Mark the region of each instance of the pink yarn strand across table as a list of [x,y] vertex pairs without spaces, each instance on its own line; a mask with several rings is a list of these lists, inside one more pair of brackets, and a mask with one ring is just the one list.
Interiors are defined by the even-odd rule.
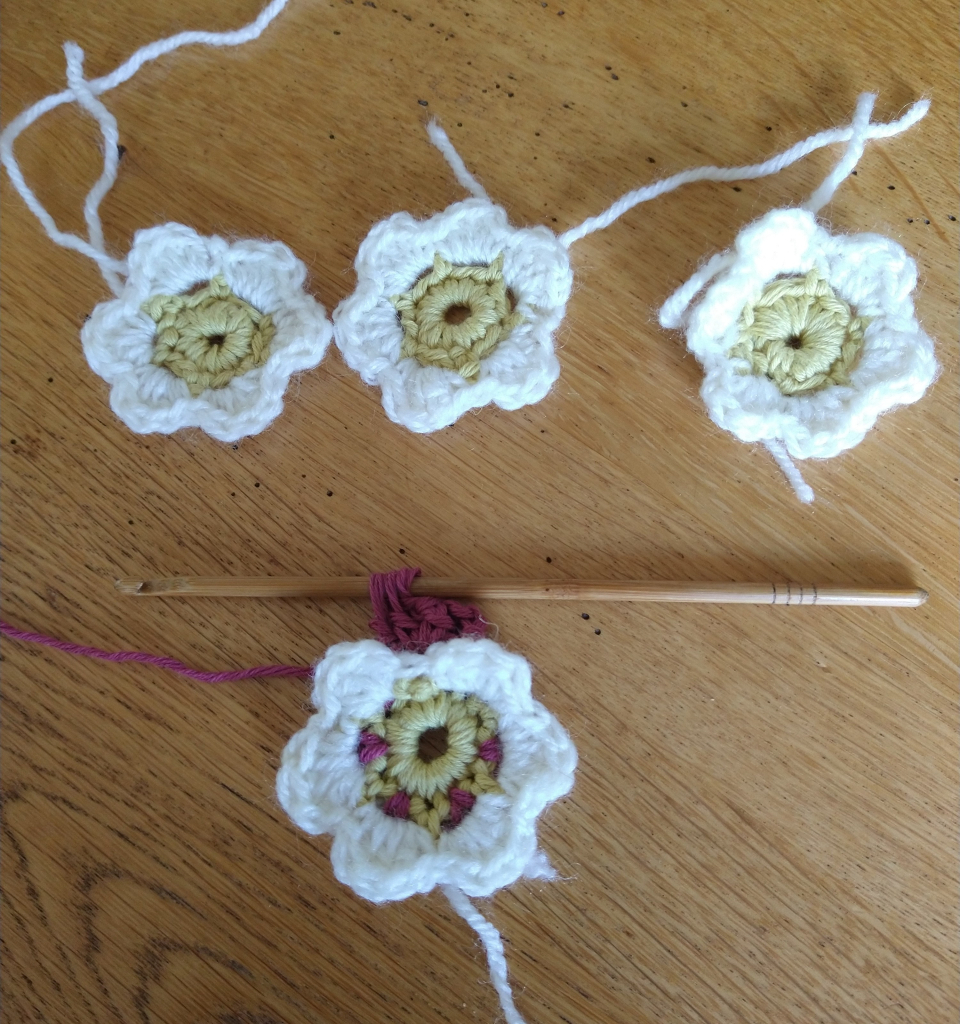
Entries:
[[124,662],[131,661],[168,669],[195,681],[212,684],[243,681],[248,679],[278,677],[303,676],[311,675],[311,667],[288,665],[267,665],[232,671],[208,672],[195,669],[171,657],[154,655],[137,651],[122,651],[112,652],[64,641],[47,635],[20,630],[5,622],[0,620],[0,634],[15,640],[38,644],[71,654],[113,662]]
[[[410,594],[410,583],[421,571],[415,568],[404,568],[387,573],[371,575],[369,584],[375,615],[371,625],[381,642],[395,650],[413,650],[421,653],[433,643],[458,636],[484,636],[487,625],[477,607],[458,602]],[[207,672],[192,668],[176,659],[137,651],[107,651],[94,647],[76,644],[43,634],[18,629],[0,620],[0,634],[12,639],[41,645],[70,654],[113,662],[136,662],[170,670],[195,681],[212,684],[276,677],[302,677],[312,675],[312,667],[289,665],[267,665],[232,671]]]

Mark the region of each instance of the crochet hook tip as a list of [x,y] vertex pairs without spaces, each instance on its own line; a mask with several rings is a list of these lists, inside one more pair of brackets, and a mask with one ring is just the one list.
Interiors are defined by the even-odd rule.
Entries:
[[129,595],[137,595],[141,594],[144,581],[131,579],[117,579],[114,583],[115,589],[120,592]]
[[115,580],[115,589],[121,593],[131,596],[152,596],[177,592],[184,589],[184,582],[181,576],[169,579],[145,580],[128,578]]

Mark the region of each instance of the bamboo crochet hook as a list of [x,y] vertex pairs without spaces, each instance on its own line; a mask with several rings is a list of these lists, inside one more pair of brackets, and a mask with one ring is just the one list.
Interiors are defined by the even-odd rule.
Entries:
[[[412,595],[481,600],[513,599],[741,604],[916,607],[927,601],[927,592],[918,588],[824,586],[793,583],[717,583],[550,579],[417,578],[411,582]],[[369,577],[238,577],[228,578],[183,576],[156,580],[119,579],[114,586],[124,594],[141,597],[309,597],[333,599],[365,598],[369,592]]]

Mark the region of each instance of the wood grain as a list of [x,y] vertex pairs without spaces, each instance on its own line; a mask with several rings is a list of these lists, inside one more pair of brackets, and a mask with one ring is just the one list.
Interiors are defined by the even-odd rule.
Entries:
[[[544,815],[541,842],[566,881],[502,891],[485,908],[505,934],[520,1010],[533,1022],[948,1023],[960,1010],[957,964],[957,30],[953,5],[801,0],[797,4],[476,0],[295,1],[259,41],[233,51],[186,50],[157,61],[107,97],[126,147],[119,181],[103,207],[108,244],[122,254],[136,229],[175,219],[209,233],[284,239],[309,265],[313,290],[330,309],[353,289],[352,255],[373,222],[399,209],[426,216],[462,194],[421,127],[428,113],[440,117],[471,168],[515,221],[566,229],[633,186],[701,162],[748,163],[850,116],[860,90],[880,91],[876,117],[891,117],[921,94],[933,96],[932,113],[907,136],[874,144],[825,213],[837,230],[879,230],[917,255],[922,277],[917,310],[938,345],[944,373],[924,401],[888,415],[857,449],[803,469],[819,500],[801,506],[769,457],[712,427],[696,395],[701,374],[678,337],[656,328],[656,307],[703,257],[726,246],[748,219],[810,193],[837,155],[824,151],[766,182],[695,186],[641,208],[572,249],[578,283],[558,338],[564,374],[546,401],[515,414],[486,409],[433,436],[398,429],[335,352],[291,389],[283,416],[264,434],[229,447],[195,432],[137,438],[117,422],[79,347],[78,328],[106,290],[92,264],[49,243],[4,179],[2,447],[6,620],[106,649],[140,647],[210,669],[315,660],[330,643],[368,635],[369,607],[345,600],[134,602],[113,590],[116,577],[355,575],[411,563],[429,576],[681,580],[815,580],[834,585],[923,586],[931,598],[921,609],[845,609],[797,614],[774,608],[488,601],[500,641],[533,661],[537,696],[570,728],[582,757],[575,792]],[[141,667],[100,664],[4,643],[3,1019],[12,1023],[494,1021],[498,1010],[475,939],[438,894],[378,908],[333,880],[326,842],[298,834],[275,803],[272,783],[281,747],[308,715],[305,684],[275,681],[208,688]],[[89,77],[109,71],[142,43],[185,28],[231,29],[254,17],[259,0],[9,4],[5,8],[2,120],[64,83],[62,40],[81,43]],[[34,127],[17,147],[27,176],[62,227],[80,229],[83,193],[99,172],[95,129],[75,108],[63,107]]]

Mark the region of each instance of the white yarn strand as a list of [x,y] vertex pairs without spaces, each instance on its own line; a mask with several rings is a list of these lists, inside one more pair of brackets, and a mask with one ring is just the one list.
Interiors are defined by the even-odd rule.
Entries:
[[502,938],[497,928],[490,922],[485,919],[461,890],[451,885],[445,885],[441,888],[453,908],[477,934],[486,951],[490,979],[498,995],[507,1024],[525,1024],[524,1020],[515,1007],[510,983]]
[[837,188],[854,170],[864,151],[870,126],[870,117],[877,97],[876,93],[865,93],[860,96],[851,126],[852,132],[850,141],[843,155],[834,169],[802,207],[815,214],[831,199]]
[[[0,158],[14,187],[54,243],[79,252],[96,262],[113,290],[117,292],[117,275],[126,273],[126,263],[105,253],[98,211],[99,204],[116,179],[118,134],[115,118],[94,98],[129,79],[146,63],[186,45],[235,46],[256,39],[287,4],[289,0],[273,0],[253,22],[239,29],[226,32],[188,31],[150,43],[138,50],[123,64],[107,75],[83,82],[83,51],[74,43],[65,44],[69,88],[40,100],[13,119],[0,134]],[[25,129],[50,110],[68,102],[77,102],[98,121],[104,136],[104,171],[86,198],[84,211],[89,233],[89,241],[73,233],[61,231],[26,182],[14,153],[14,142]]]
[[796,495],[801,502],[808,504],[812,503],[815,498],[814,491],[804,480],[800,472],[790,457],[782,441],[776,439],[763,442],[773,457],[791,485]]
[[[79,103],[99,124],[103,138],[104,157],[102,174],[87,195],[84,204],[84,217],[87,225],[89,243],[108,260],[98,206],[116,180],[119,161],[119,133],[116,119],[98,98],[92,94],[83,76],[84,51],[75,43],[68,42],[64,44],[67,80]],[[100,269],[115,295],[120,295],[122,283],[118,274],[106,264],[100,263]]]
[[661,326],[670,329],[677,328],[682,323],[685,312],[696,295],[712,280],[734,262],[735,255],[727,250],[714,255],[695,273],[667,299],[660,311],[659,318]]
[[[754,179],[775,174],[815,151],[828,145],[849,141],[860,134],[857,121],[848,126],[828,129],[796,144],[782,153],[760,164],[729,168],[710,166],[686,170],[675,175],[628,193],[611,205],[607,210],[560,235],[560,241],[568,247],[586,235],[606,228],[633,207],[672,191],[685,184],[701,181],[716,181],[721,182]],[[898,120],[885,124],[867,124],[862,133],[862,141],[893,136],[906,130],[927,114],[930,103],[926,98],[917,102]],[[857,108],[859,113],[866,99],[862,96]]]
[[7,125],[6,129],[0,134],[0,160],[6,169],[12,184],[27,206],[39,221],[50,239],[57,245],[77,251],[96,262],[104,274],[109,271],[122,274],[126,271],[125,263],[102,252],[86,240],[72,233],[61,231],[27,184],[13,152],[13,141],[40,116],[61,104],[75,99],[73,90],[47,97],[22,113]]
[[453,145],[445,131],[436,120],[431,120],[426,127],[431,141],[444,157],[451,168],[459,184],[467,191],[477,198],[489,201],[489,197],[484,188],[468,170],[463,160]]

